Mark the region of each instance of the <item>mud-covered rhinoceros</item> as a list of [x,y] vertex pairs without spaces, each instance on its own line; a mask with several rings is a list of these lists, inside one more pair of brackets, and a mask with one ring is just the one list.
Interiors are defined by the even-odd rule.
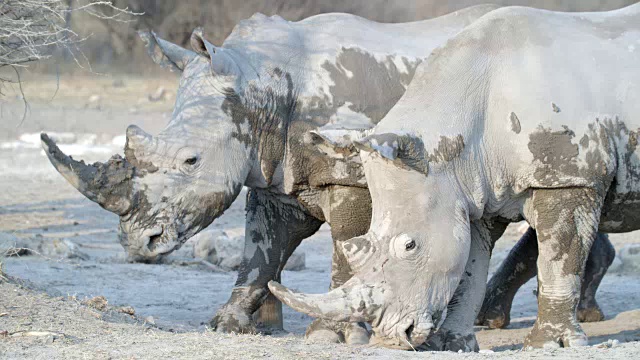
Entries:
[[[302,240],[314,234],[323,222],[330,224],[333,240],[338,242],[365,233],[370,221],[370,199],[360,164],[351,164],[322,156],[303,136],[310,130],[321,128],[371,128],[379,121],[403,94],[414,74],[415,68],[430,52],[480,16],[497,7],[484,4],[431,20],[399,24],[383,24],[346,14],[319,15],[297,22],[257,14],[239,23],[220,48],[204,39],[201,29],[193,32],[190,51],[163,40],[150,33],[141,34],[154,61],[182,73],[174,110],[168,126],[155,137],[134,126],[128,127],[124,158],[115,155],[109,162],[86,165],[68,158],[43,134],[43,146],[56,169],[74,186],[90,199],[120,216],[120,240],[132,259],[138,261],[153,261],[180,247],[186,240],[208,225],[232,204],[244,185],[248,187],[245,248],[241,268],[230,299],[217,313],[211,324],[219,331],[254,332],[252,316],[268,295],[267,281],[277,279],[287,259]],[[354,342],[367,341],[366,331],[357,326],[345,333],[341,326],[319,321],[310,326],[307,335]],[[339,246],[334,251],[331,288],[339,286],[351,276]],[[281,306],[274,298],[270,308],[263,306],[261,321],[281,326]]]
[[334,140],[333,152],[352,145],[358,147],[372,199],[373,210],[370,230],[364,235],[340,243],[354,273],[353,278],[326,294],[300,294],[271,281],[268,285],[274,295],[292,307],[311,316],[339,321],[367,321],[373,328],[372,342],[403,348],[417,347],[427,339],[429,348],[478,349],[472,326],[482,303],[491,248],[508,223],[525,219],[537,232],[538,315],[534,327],[525,339],[524,347],[586,346],[587,338],[576,319],[583,269],[598,230],[605,232],[627,232],[640,229],[640,149],[637,144],[640,119],[640,3],[616,11],[597,13],[562,13],[519,7],[500,8],[477,20],[420,65],[406,93],[375,128],[363,134],[321,135]]

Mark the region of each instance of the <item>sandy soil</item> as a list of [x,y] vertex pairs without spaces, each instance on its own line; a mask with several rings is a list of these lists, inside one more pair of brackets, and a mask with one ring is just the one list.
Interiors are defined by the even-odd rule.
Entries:
[[[64,150],[89,161],[106,160],[111,154],[122,150],[122,136],[127,124],[136,123],[154,134],[163,127],[171,109],[173,78],[160,79],[150,85],[139,79],[102,79],[96,80],[70,79],[58,92],[53,102],[45,94],[56,86],[53,81],[42,82],[41,90],[32,92],[29,116],[20,127],[21,103],[3,103],[0,126],[0,232],[10,233],[31,244],[65,238],[75,242],[89,259],[61,259],[40,255],[0,259],[5,273],[19,282],[0,282],[0,358],[233,358],[242,359],[259,357],[286,358],[412,358],[433,356],[429,353],[418,354],[365,347],[304,344],[303,333],[311,318],[284,307],[285,332],[269,335],[223,335],[211,333],[204,325],[227,299],[236,277],[234,272],[215,272],[194,263],[189,243],[162,265],[128,264],[116,237],[117,217],[82,197],[50,165],[33,134],[43,130],[76,133],[76,138],[62,145]],[[593,346],[581,349],[563,349],[555,351],[517,352],[536,315],[535,281],[530,281],[517,295],[512,314],[512,324],[505,330],[478,330],[478,338],[483,352],[479,354],[438,354],[447,358],[552,356],[562,358],[632,358],[640,349],[640,273],[615,271],[606,275],[597,298],[607,316],[607,321],[583,325]],[[329,285],[331,245],[328,228],[324,227],[316,235],[304,241],[298,251],[306,253],[306,270],[284,272],[283,283],[306,292],[324,292]],[[231,208],[211,227],[242,234],[244,225],[244,196],[240,196]],[[496,246],[493,270],[520,235],[520,224],[514,224]],[[611,236],[616,249],[640,242],[640,233]],[[104,295],[109,305],[104,311],[85,305],[83,300]],[[154,95],[161,86],[167,88],[163,101],[149,101],[148,95]],[[117,312],[120,306],[132,306],[136,317]],[[100,95],[100,100],[89,101],[93,95]],[[620,343],[610,347],[613,338]]]

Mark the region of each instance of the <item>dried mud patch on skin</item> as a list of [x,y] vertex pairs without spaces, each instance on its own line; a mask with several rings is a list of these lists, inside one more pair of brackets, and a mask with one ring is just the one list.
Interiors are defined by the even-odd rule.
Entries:
[[536,170],[534,175],[539,181],[555,174],[554,178],[558,178],[558,174],[563,174],[578,175],[578,167],[574,159],[579,155],[578,145],[572,143],[572,139],[575,135],[571,130],[567,129],[556,131],[539,127],[536,132],[530,133],[528,146],[529,150],[533,156],[534,161],[538,161],[543,166]]
[[441,136],[440,140],[438,144],[437,148],[434,148],[431,155],[429,155],[429,161],[436,162],[448,162],[459,157],[464,149],[465,147],[464,139],[462,135],[458,135],[454,137]]
[[[421,61],[412,60],[402,57],[401,61],[408,72],[403,72],[396,65],[391,56],[380,62],[373,56],[356,48],[343,48],[334,65],[327,61],[321,67],[328,71],[334,84],[330,89],[333,99],[333,103],[329,104],[323,99],[316,99],[320,108],[328,109],[332,115],[336,113],[337,109],[348,103],[351,110],[358,113],[362,113],[374,123],[378,123],[404,93],[415,73],[415,69]],[[367,89],[367,92],[352,91],[355,89]],[[386,97],[389,100],[383,101]]]

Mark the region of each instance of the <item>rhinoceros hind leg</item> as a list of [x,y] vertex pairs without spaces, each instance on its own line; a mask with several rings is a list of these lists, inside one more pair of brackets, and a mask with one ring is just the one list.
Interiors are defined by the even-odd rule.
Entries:
[[[333,242],[333,249],[330,290],[339,287],[352,277],[352,271],[340,246],[340,242],[365,234],[369,228],[371,216],[371,201],[368,189],[343,186],[333,186],[329,188],[330,206],[325,216],[329,220]],[[325,320],[317,319],[307,328],[306,335],[307,341],[327,343],[345,342],[349,344],[368,344],[370,335],[363,323],[342,323]]]
[[615,249],[609,240],[607,235],[599,233],[593,245],[588,258],[581,289],[581,298],[578,306],[577,317],[580,322],[592,322],[603,321],[605,317],[596,300],[596,292],[602,279],[615,257]]
[[269,293],[269,294],[260,307],[253,315],[253,318],[258,327],[264,332],[271,330],[283,330],[283,323],[282,304],[273,294]]
[[580,296],[580,289],[585,265],[592,245],[596,237],[603,197],[594,190],[586,188],[567,188],[563,189],[535,189],[529,203],[525,205],[527,221],[536,225],[539,254],[537,263],[538,273],[538,315],[533,328],[524,341],[524,348],[550,348],[584,346],[588,345],[587,338],[576,319],[576,312]]
[[538,256],[537,239],[535,231],[530,227],[511,250],[496,272],[488,283],[485,298],[475,324],[481,326],[486,326],[492,329],[499,328],[503,328],[509,325],[510,321],[510,313],[513,299],[519,288],[536,275],[536,261]]

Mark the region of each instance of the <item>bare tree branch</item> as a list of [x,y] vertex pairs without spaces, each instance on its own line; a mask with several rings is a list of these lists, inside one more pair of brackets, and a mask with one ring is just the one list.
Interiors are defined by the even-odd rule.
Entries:
[[60,49],[80,67],[85,63],[89,69],[92,69],[84,53],[79,49],[78,44],[85,40],[72,30],[69,25],[71,12],[83,12],[103,20],[124,22],[129,21],[128,17],[141,14],[112,5],[112,1],[92,0],[0,0],[0,68],[10,67],[15,71],[16,79],[0,77],[0,96],[3,95],[4,86],[9,83],[17,83],[24,106],[23,115],[18,127],[22,125],[27,115],[29,104],[23,91],[19,68],[26,67],[29,63],[51,57],[56,49]]
[[[84,0],[67,1],[63,0],[3,0],[0,4],[0,68],[7,66],[24,66],[30,62],[48,58],[52,55],[54,48],[60,48],[70,53],[79,66],[78,56],[83,57],[76,44],[84,40],[68,26],[69,21],[68,14],[72,12],[84,12],[101,19],[115,21],[128,21],[128,17],[141,14],[130,11],[126,8],[122,9],[113,5],[112,1]],[[109,14],[104,13],[106,9]]]

